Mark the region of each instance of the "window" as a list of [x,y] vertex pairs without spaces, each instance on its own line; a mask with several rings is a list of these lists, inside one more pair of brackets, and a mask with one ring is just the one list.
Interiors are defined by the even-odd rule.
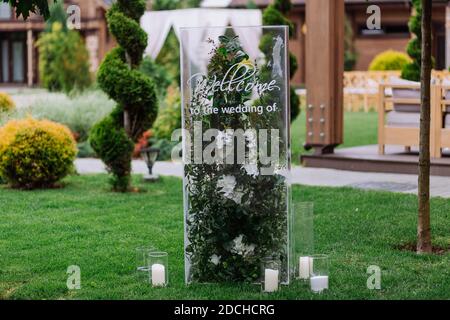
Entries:
[[11,19],[12,11],[10,5],[7,3],[2,3],[4,2],[0,3],[0,19]]

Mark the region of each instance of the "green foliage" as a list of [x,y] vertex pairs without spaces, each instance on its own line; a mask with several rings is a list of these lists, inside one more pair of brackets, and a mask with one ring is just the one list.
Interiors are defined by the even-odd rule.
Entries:
[[36,97],[29,107],[18,108],[13,112],[4,118],[0,119],[0,125],[12,119],[21,119],[25,118],[29,115],[36,119],[46,119],[66,125],[72,131],[78,142],[83,142],[87,140],[91,129],[95,124],[109,114],[115,106],[114,101],[110,100],[104,93],[98,90],[89,90],[80,95],[70,97],[60,94],[48,94],[42,97]]
[[172,10],[177,9],[179,4],[179,0],[153,0],[152,3],[152,10],[156,11],[167,10]]
[[413,33],[415,37],[410,41],[407,47],[407,54],[411,57],[412,61],[403,67],[401,78],[412,81],[420,81],[421,63],[421,41],[422,37],[421,32],[421,21],[422,13],[421,0],[412,0],[413,6],[415,10],[415,14],[410,18],[408,25],[411,33]]
[[291,0],[275,0],[274,3],[274,7],[279,11],[284,14],[288,13],[292,8]]
[[357,61],[358,56],[355,49],[354,44],[354,35],[353,30],[350,19],[349,19],[347,15],[345,17],[344,41],[344,70],[347,71],[352,71]]
[[10,113],[15,110],[15,104],[11,97],[7,94],[2,92],[0,92],[0,114],[5,113]]
[[134,150],[134,145],[127,135],[124,129],[118,126],[115,120],[110,116],[105,118],[94,126],[91,132],[90,139],[91,145],[97,154],[104,162],[107,166],[109,171],[112,173],[111,184],[114,191],[123,192],[129,192],[130,182],[132,151]]
[[203,0],[153,0],[152,3],[152,10],[156,11],[165,10],[170,10],[186,8],[195,8],[200,7],[201,1]]
[[372,61],[369,66],[369,71],[380,71],[399,70],[403,70],[412,60],[404,53],[392,50],[387,50],[377,55]]
[[[48,0],[2,0],[4,3],[8,2],[11,6],[15,8],[16,10],[17,17],[21,16],[25,19],[29,18],[30,13],[37,13],[43,15],[46,19],[50,16],[50,12],[48,4]],[[55,0],[55,2],[57,1],[59,0]]]
[[180,86],[181,71],[180,68],[180,45],[173,28],[169,33],[165,43],[162,48],[156,59],[157,64],[165,67],[168,72],[170,77]]
[[118,0],[107,13],[108,27],[120,45],[107,54],[98,71],[98,84],[110,97],[118,103],[116,107],[110,115],[96,125],[91,132],[90,141],[93,148],[106,164],[113,177],[111,183],[114,191],[127,192],[130,188],[131,160],[135,142],[151,127],[157,115],[158,105],[156,90],[153,80],[139,70],[142,60],[144,50],[147,45],[147,35],[138,23],[145,10],[145,0]]
[[181,128],[182,117],[181,116],[181,99],[178,88],[173,88],[169,93],[160,110],[157,118],[153,126],[153,133],[156,138],[161,139],[165,139],[170,140],[174,130]]
[[171,160],[172,152],[173,148],[178,144],[181,142],[174,142],[170,140],[166,139],[164,139],[150,138],[148,142],[150,146],[156,148],[160,150],[158,156],[157,161],[167,161]]
[[289,61],[290,73],[291,77],[295,74],[298,69],[298,64],[296,56],[291,52],[289,52]]
[[39,68],[40,76],[43,86],[51,91],[62,91],[68,93],[74,90],[83,90],[91,85],[91,75],[89,69],[89,55],[84,43],[78,32],[74,31],[69,31],[65,32],[61,24],[57,22],[52,25],[52,31],[48,33],[43,33],[37,43],[39,51]]
[[149,77],[154,78],[155,87],[158,98],[159,101],[163,100],[166,96],[168,87],[173,81],[173,79],[166,68],[166,67],[157,63],[149,56],[144,58],[140,67],[140,71]]
[[86,141],[77,144],[78,151],[77,158],[92,158],[96,156],[96,154],[89,142],[90,141]]
[[[292,5],[290,0],[276,0],[273,4],[269,5],[263,12],[263,25],[269,26],[272,25],[287,25],[289,28],[289,33],[291,37],[294,30],[294,24],[284,16],[292,9]],[[291,121],[292,123],[300,113],[300,101],[299,97],[295,95],[295,91],[292,87],[290,91]],[[260,50],[267,55],[267,53],[271,52],[272,40],[270,34],[269,34],[262,37],[260,43]],[[289,53],[290,71],[291,80],[298,69],[298,63],[295,55],[291,52]]]
[[290,114],[291,120],[292,123],[299,115],[300,113],[300,97],[298,96],[294,87],[291,87],[290,90],[290,94],[291,112]]
[[72,171],[73,161],[76,155],[76,146],[70,130],[63,126],[46,120],[36,120],[28,118],[23,120],[17,121],[13,120],[0,129],[0,174],[13,188],[30,189],[52,187],[57,182]]
[[289,27],[289,33],[291,37],[294,31],[294,24],[288,19],[272,4],[267,7],[263,12],[263,25],[270,26],[285,25]]
[[46,23],[44,31],[46,32],[50,32],[52,31],[52,27],[54,23],[60,23],[65,33],[68,30],[67,25],[67,14],[62,1],[58,2],[56,2],[50,5],[50,15],[48,19],[47,18]]
[[247,0],[246,7],[248,9],[258,9],[258,6],[256,4],[254,0]]

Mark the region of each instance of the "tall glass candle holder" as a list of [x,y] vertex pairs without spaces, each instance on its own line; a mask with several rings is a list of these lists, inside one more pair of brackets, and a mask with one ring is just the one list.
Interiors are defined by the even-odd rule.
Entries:
[[293,235],[292,240],[293,254],[292,261],[293,267],[291,268],[294,274],[297,279],[305,280],[309,279],[312,271],[312,259],[311,257],[314,251],[314,226],[313,222],[314,214],[314,204],[311,202],[302,202],[293,207],[294,212],[293,217]]
[[168,285],[168,254],[165,252],[151,252],[148,257],[149,269],[149,280],[153,287],[163,287]]
[[261,266],[261,273],[262,277],[261,279],[262,291],[268,293],[275,292],[279,290],[280,284],[281,268],[281,264],[280,260],[274,257],[267,257],[263,259]]
[[156,248],[151,245],[147,246],[141,246],[136,248],[136,271],[138,278],[143,280],[144,281],[148,281],[149,275],[149,269],[148,258],[150,253],[153,252],[157,251]]
[[316,293],[321,293],[325,290],[329,288],[329,260],[328,256],[323,254],[318,255],[314,255],[310,258],[312,258],[312,272],[310,280],[311,290]]

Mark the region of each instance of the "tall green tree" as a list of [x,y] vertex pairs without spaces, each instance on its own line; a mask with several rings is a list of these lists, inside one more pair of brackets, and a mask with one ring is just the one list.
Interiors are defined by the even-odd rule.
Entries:
[[98,71],[98,84],[118,104],[112,114],[96,124],[91,132],[90,141],[93,148],[105,163],[112,174],[111,182],[114,191],[127,192],[130,188],[131,161],[134,144],[152,125],[157,115],[158,105],[154,81],[139,70],[147,43],[147,35],[140,25],[140,18],[145,13],[146,4],[145,0],[117,0],[107,12],[107,18],[109,29],[116,39],[119,45],[107,54]]
[[[294,25],[286,16],[291,9],[292,5],[290,0],[275,0],[275,2],[266,8],[263,13],[263,24],[267,26],[276,25],[285,25],[289,27],[289,33],[291,37],[294,32]],[[291,85],[290,92],[291,122],[292,120],[293,122],[300,113],[300,100],[295,90]],[[290,70],[290,74],[291,80],[298,69],[298,65],[296,57],[293,53],[289,53]],[[263,36],[260,47],[264,53],[265,40]]]
[[417,232],[418,236],[417,247],[417,253],[432,253],[430,214],[430,131],[431,111],[430,95],[432,60],[431,52],[432,42],[431,30],[432,28],[432,0],[421,0],[422,9],[421,22],[421,102],[420,137],[419,171],[418,186],[419,191],[418,194],[418,228]]
[[91,82],[91,77],[89,61],[89,54],[84,42],[79,33],[75,31],[64,29],[65,24],[58,22],[54,22],[51,26],[51,31],[42,33],[37,43],[39,54],[39,71],[41,81],[44,87],[51,91],[62,91],[66,93],[70,93],[74,90],[83,90],[90,86]]

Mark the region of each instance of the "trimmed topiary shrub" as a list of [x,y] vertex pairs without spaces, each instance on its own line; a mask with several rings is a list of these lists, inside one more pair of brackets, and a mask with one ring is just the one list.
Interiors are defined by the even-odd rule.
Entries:
[[69,129],[62,125],[46,120],[37,120],[29,118],[22,120],[13,120],[7,123],[4,127],[0,128],[0,174],[13,188],[31,189],[52,187],[60,180],[70,173],[73,168],[73,162],[77,153],[76,143]]
[[369,66],[369,71],[388,71],[403,70],[405,66],[411,62],[412,60],[404,53],[392,50],[387,50],[377,55],[372,61]]
[[105,163],[112,174],[111,183],[114,191],[125,192],[130,190],[131,159],[135,144],[146,130],[150,129],[157,115],[158,105],[154,81],[139,70],[143,57],[143,53],[147,45],[147,35],[140,26],[140,18],[144,13],[146,5],[144,0],[117,0],[107,12],[108,27],[120,45],[108,53],[98,71],[98,82],[102,90],[118,103],[116,107],[110,115],[95,125],[90,134],[90,141],[93,148]]
[[9,113],[15,110],[15,104],[14,102],[8,94],[1,92],[0,93],[0,113]]

